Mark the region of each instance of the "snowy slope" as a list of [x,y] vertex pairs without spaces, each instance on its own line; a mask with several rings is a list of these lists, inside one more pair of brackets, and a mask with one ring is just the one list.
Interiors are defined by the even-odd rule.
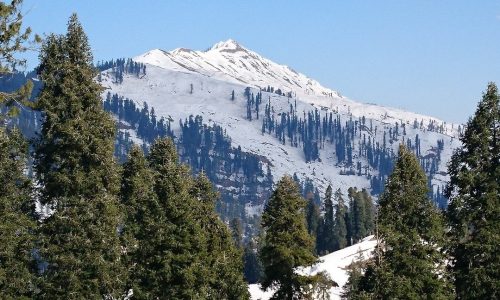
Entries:
[[290,92],[301,101],[321,107],[329,108],[344,113],[352,113],[354,117],[363,116],[379,119],[383,119],[389,122],[393,120],[401,120],[411,122],[415,119],[427,121],[432,120],[442,122],[438,119],[398,109],[356,102],[342,96],[338,92],[322,86],[320,83],[284,65],[277,64],[246,48],[232,39],[214,44],[208,51],[197,51],[183,48],[167,51],[156,49],[147,52],[134,58],[135,61],[159,67],[165,69],[191,74],[199,74],[211,78],[247,86],[252,86],[258,88],[264,88],[269,85],[280,89],[285,93]]
[[[320,258],[320,262],[314,266],[299,270],[298,272],[308,275],[314,275],[320,272],[325,271],[339,286],[331,289],[330,294],[331,299],[339,299],[344,286],[348,279],[346,268],[354,261],[358,259],[366,259],[371,257],[376,244],[376,241],[373,236],[369,236],[359,243],[334,252]],[[259,284],[251,284],[249,288],[252,300],[266,300],[271,298],[273,291],[270,289],[266,291],[261,290]]]
[[[241,146],[242,150],[265,156],[270,162],[275,181],[285,174],[291,175],[295,173],[302,179],[310,177],[321,190],[331,183],[334,189],[341,188],[345,193],[348,187],[370,188],[369,176],[376,175],[376,170],[368,168],[368,176],[348,176],[339,174],[347,168],[336,161],[334,145],[326,145],[320,151],[321,161],[305,162],[303,150],[299,147],[292,147],[288,142],[284,145],[271,135],[261,133],[262,121],[256,120],[250,121],[246,119],[246,98],[243,94],[245,87],[252,87],[251,92],[255,93],[269,85],[286,93],[290,92],[291,98],[271,93],[263,92],[263,103],[270,102],[274,111],[273,115],[278,118],[280,113],[288,111],[293,102],[299,115],[318,109],[322,116],[332,112],[340,117],[342,122],[363,117],[378,129],[379,133],[365,132],[382,145],[382,130],[388,130],[396,123],[406,124],[406,135],[401,135],[398,140],[386,146],[396,152],[398,144],[409,139],[414,140],[417,133],[421,141],[422,155],[433,155],[438,140],[445,141],[438,172],[431,182],[437,186],[443,185],[447,179],[446,172],[446,164],[450,157],[453,149],[459,146],[457,124],[449,124],[435,118],[386,107],[356,102],[340,95],[333,90],[323,87],[316,81],[285,66],[277,64],[242,46],[232,40],[216,44],[207,51],[196,51],[180,48],[172,51],[152,50],[133,59],[147,65],[146,75],[139,77],[125,74],[122,84],[113,81],[112,70],[104,71],[101,75],[101,82],[107,91],[134,100],[140,107],[144,101],[155,110],[156,114],[173,120],[174,130],[178,129],[179,120],[194,115],[202,115],[204,122],[217,124],[223,127],[231,138],[234,147]],[[415,120],[424,124],[434,122],[443,126],[443,132],[439,133],[421,128],[414,129],[412,125]],[[366,160],[356,157],[358,149],[354,148],[354,165],[359,162],[366,166]],[[246,208],[249,213],[259,213],[263,205],[255,207],[250,206]],[[230,100],[232,91],[235,91],[235,101]],[[361,142],[361,137],[356,137],[357,142]]]

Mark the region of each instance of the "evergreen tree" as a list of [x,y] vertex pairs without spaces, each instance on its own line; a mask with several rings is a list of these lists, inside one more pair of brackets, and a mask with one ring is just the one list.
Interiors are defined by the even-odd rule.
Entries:
[[360,237],[363,238],[371,234],[373,234],[374,228],[375,209],[372,198],[371,197],[366,189],[361,189],[363,191],[359,192],[363,203],[364,215],[365,218],[363,223],[364,227],[364,236]]
[[215,212],[215,204],[218,199],[218,194],[214,190],[212,184],[203,172],[195,180],[191,193],[199,202],[199,210],[198,221],[207,236],[207,254],[202,263],[208,267],[209,273],[207,277],[210,287],[206,298],[211,299],[228,299],[240,300],[249,299],[248,287],[243,278],[243,260],[241,250],[234,245],[234,241],[227,225],[223,223]]
[[[10,3],[0,2],[0,79],[11,74],[15,70],[26,66],[26,60],[17,58],[15,54],[30,51],[30,44],[41,42],[40,36],[36,35],[31,40],[31,28],[22,26],[23,20],[23,16],[20,10],[22,6],[22,0],[11,0]],[[33,83],[28,80],[21,88],[13,92],[0,92],[0,104],[9,107],[9,115],[14,115],[19,112],[17,106],[18,104],[29,105],[28,99],[32,91]],[[4,121],[0,119],[0,123]]]
[[320,224],[321,218],[319,208],[316,204],[313,199],[309,199],[308,201],[307,199],[306,213],[306,217],[308,233],[313,237],[317,236],[319,224]]
[[151,238],[157,233],[150,230],[153,224],[158,221],[153,213],[158,208],[157,204],[158,200],[154,191],[154,176],[140,147],[136,145],[133,145],[128,155],[128,160],[123,166],[120,194],[120,199],[125,212],[122,234],[123,241],[126,253],[124,264],[128,273],[127,289],[133,288],[134,294],[134,298],[142,299],[142,281],[148,274],[147,270],[148,266],[142,263],[142,254],[139,250],[145,244],[149,243]]
[[251,239],[244,247],[244,276],[246,281],[251,284],[257,283],[261,277],[262,271],[262,266],[257,254],[257,249],[256,243]]
[[33,201],[31,199],[31,181],[23,174],[27,161],[27,144],[21,136],[20,132],[16,130],[9,132],[4,128],[0,126],[0,299],[30,299],[34,290],[34,264],[31,253],[34,248],[34,240],[33,233],[35,226]]
[[379,239],[374,258],[375,262],[373,267],[369,267],[361,281],[375,284],[361,284],[362,289],[355,294],[361,295],[367,294],[376,299],[448,299],[452,297],[445,270],[445,257],[440,251],[444,244],[444,225],[440,213],[428,197],[427,179],[416,157],[401,144],[398,157],[393,171],[379,200],[379,210],[378,229]]
[[334,237],[335,245],[334,250],[338,250],[343,248],[347,246],[347,236],[346,215],[347,211],[340,189],[338,189],[335,194],[335,198],[337,203],[335,209]]
[[307,203],[301,196],[298,187],[291,177],[285,176],[278,183],[271,197],[265,207],[262,219],[262,227],[265,233],[263,244],[259,254],[262,262],[264,275],[261,284],[264,290],[274,285],[277,289],[271,299],[298,299],[302,297],[304,287],[310,284],[309,278],[295,273],[294,268],[313,264],[316,260],[313,253],[313,239],[307,232],[304,209]]
[[38,105],[44,116],[40,139],[36,147],[36,173],[40,188],[40,201],[51,208],[55,212],[43,221],[40,233],[40,251],[42,259],[48,263],[48,268],[43,272],[41,298],[59,298],[70,299],[76,297],[87,298],[118,297],[123,291],[123,272],[120,261],[121,251],[117,230],[120,219],[118,196],[119,179],[113,155],[114,147],[115,126],[111,117],[103,110],[100,96],[101,88],[94,80],[96,75],[87,38],[76,16],[72,15],[68,23],[68,30],[65,36],[50,36],[42,47],[40,73],[44,86],[40,94]]
[[356,243],[368,234],[365,229],[366,215],[365,202],[363,198],[361,192],[355,191],[353,198],[353,205],[351,208],[351,212],[353,224],[353,236],[352,234],[353,243]]
[[465,131],[461,137],[462,147],[456,150],[452,157],[449,167],[450,181],[446,191],[450,201],[448,208],[448,224],[451,228],[449,235],[451,239],[450,252],[452,259],[452,268],[457,297],[461,299],[494,299],[500,297],[500,255],[498,255],[498,247],[500,243],[500,114],[498,89],[494,83],[490,83],[480,102],[474,115],[468,122]]
[[152,145],[148,159],[150,165],[153,171],[154,183],[154,189],[157,199],[151,205],[150,212],[152,221],[145,223],[148,239],[147,243],[138,244],[137,252],[140,253],[137,263],[142,268],[140,272],[141,276],[138,281],[139,290],[137,295],[138,299],[151,299],[155,298],[164,299],[202,299],[209,294],[209,271],[204,260],[207,256],[206,237],[198,220],[197,201],[191,194],[192,182],[188,169],[179,163],[175,146],[171,139],[159,139]]
[[230,223],[231,234],[235,245],[238,249],[241,249],[242,247],[242,232],[243,230],[242,225],[240,219],[236,218],[233,218]]
[[321,229],[321,234],[319,238],[318,249],[318,253],[322,254],[326,254],[331,252],[335,250],[335,243],[336,245],[334,230],[334,210],[332,198],[332,188],[329,184],[325,192],[324,209],[324,215],[322,220]]

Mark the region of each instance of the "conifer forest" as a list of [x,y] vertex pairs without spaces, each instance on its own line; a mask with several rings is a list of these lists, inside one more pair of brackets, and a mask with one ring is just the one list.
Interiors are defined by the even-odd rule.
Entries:
[[[276,63],[230,39],[202,51],[180,48],[170,51],[155,49],[135,57],[123,58],[126,41],[113,43],[115,58],[102,59],[93,25],[86,22],[86,11],[66,15],[64,32],[41,32],[25,0],[0,1],[0,299],[219,299],[223,300],[368,299],[499,299],[500,295],[500,97],[495,76],[474,93],[475,108],[464,123],[456,123],[381,105],[356,102],[288,67]],[[155,40],[168,39],[168,33],[155,34]],[[250,14],[245,22],[261,22]]]

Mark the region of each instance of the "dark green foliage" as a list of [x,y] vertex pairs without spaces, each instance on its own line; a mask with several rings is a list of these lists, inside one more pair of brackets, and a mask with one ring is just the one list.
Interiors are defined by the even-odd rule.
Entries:
[[195,180],[190,193],[199,201],[198,207],[200,208],[198,217],[198,221],[207,237],[207,256],[203,259],[203,263],[207,268],[208,273],[205,278],[209,280],[209,291],[206,298],[211,299],[249,299],[248,287],[243,278],[243,260],[241,250],[234,245],[234,241],[227,225],[223,223],[215,212],[215,203],[218,199],[218,194],[214,190],[212,184],[202,172]]
[[151,149],[148,161],[153,171],[154,185],[154,192],[157,198],[150,202],[149,213],[151,220],[142,225],[145,237],[144,242],[138,243],[137,272],[138,278],[136,284],[135,297],[139,299],[149,299],[153,298],[170,299],[202,298],[208,291],[207,270],[204,266],[203,259],[206,255],[206,238],[202,231],[201,225],[197,223],[196,206],[196,201],[190,194],[191,185],[189,170],[184,166],[179,164],[174,144],[170,139],[158,139]]
[[242,225],[240,219],[236,218],[233,218],[230,223],[231,236],[232,236],[235,245],[238,249],[242,249],[242,240],[243,236],[242,232],[243,230]]
[[355,244],[365,237],[373,233],[374,227],[374,220],[375,210],[372,198],[365,189],[359,191],[355,188],[348,188],[349,208],[346,216],[347,238],[348,245]]
[[122,234],[123,244],[126,250],[126,255],[124,259],[124,264],[128,274],[127,289],[133,288],[136,299],[141,297],[141,282],[144,278],[144,273],[147,266],[142,263],[142,254],[139,250],[144,243],[149,243],[155,229],[152,225],[157,221],[154,214],[156,208],[158,210],[158,200],[154,191],[154,176],[142,151],[139,147],[134,145],[131,149],[127,161],[123,166],[121,185],[120,192],[120,197],[125,214],[123,225]]
[[334,226],[335,222],[334,215],[334,208],[332,196],[332,188],[329,184],[325,193],[324,206],[324,215],[322,219],[321,226],[318,237],[317,248],[318,254],[323,255],[329,253],[335,250],[335,245],[336,243],[334,231]]
[[371,299],[370,294],[366,292],[374,289],[374,283],[369,281],[373,281],[373,261],[365,259],[362,252],[359,252],[355,259],[347,268],[348,280],[344,287],[344,291],[342,294],[342,299]]
[[264,290],[274,285],[276,289],[272,299],[299,299],[304,292],[303,287],[310,284],[310,278],[293,273],[295,267],[312,265],[317,260],[313,254],[313,238],[308,234],[305,219],[305,211],[306,202],[301,196],[298,187],[291,177],[285,176],[277,183],[276,188],[265,207],[262,219],[262,227],[265,233],[262,247],[259,254],[262,262],[264,275],[261,283]]
[[115,128],[113,120],[102,108],[100,96],[101,88],[94,80],[96,73],[92,65],[92,57],[86,36],[76,16],[72,15],[69,21],[67,34],[63,36],[50,36],[42,47],[40,73],[44,86],[39,98],[38,108],[45,114],[40,139],[36,146],[36,164],[37,178],[40,184],[40,201],[54,210],[53,214],[44,220],[40,232],[40,255],[48,264],[47,270],[43,272],[41,298],[61,298],[70,299],[76,296],[84,298],[100,298],[106,296],[119,296],[123,291],[123,272],[120,261],[121,253],[120,242],[117,230],[120,219],[120,212],[118,199],[119,179],[116,164],[113,157]]
[[498,89],[494,83],[490,83],[480,102],[474,115],[468,122],[464,134],[460,139],[463,146],[454,152],[449,167],[450,180],[446,195],[451,199],[448,208],[448,224],[451,229],[449,233],[451,243],[449,248],[452,259],[452,268],[457,297],[461,299],[495,299],[500,297],[500,256],[497,251],[500,243],[500,114]]
[[246,281],[251,284],[256,283],[259,281],[262,275],[262,265],[258,257],[257,253],[258,253],[257,249],[256,244],[252,239],[244,247],[244,276]]
[[450,299],[452,294],[445,271],[445,257],[440,251],[444,244],[444,227],[442,217],[438,210],[428,197],[427,179],[416,157],[401,144],[399,151],[399,156],[394,169],[379,200],[379,214],[378,224],[379,244],[375,250],[374,267],[369,269],[360,280],[365,283],[359,286],[360,291],[353,291],[354,295],[368,295],[376,299]]
[[34,263],[31,253],[34,247],[34,239],[33,232],[36,225],[34,218],[34,203],[31,199],[32,186],[30,181],[23,172],[27,162],[27,144],[23,139],[18,131],[7,132],[4,127],[0,127],[0,299],[28,299],[32,297],[34,286]]
[[319,225],[321,221],[320,211],[318,205],[312,200],[314,199],[309,199],[308,201],[307,199],[306,213],[306,217],[308,233],[313,237],[317,236],[318,230]]
[[334,251],[341,249],[347,246],[347,232],[346,219],[347,209],[344,202],[340,189],[338,189],[335,194],[336,205],[335,208],[335,217],[333,229],[334,233],[334,239],[335,243],[334,247]]
[[[10,3],[0,2],[0,78],[9,75],[15,70],[24,67],[26,63],[26,59],[20,59],[15,55],[30,50],[30,43],[37,43],[41,40],[36,34],[31,42],[30,40],[31,32],[31,28],[27,27],[22,31],[22,26],[23,16],[20,10],[22,5],[23,0],[12,0]],[[10,108],[8,112],[10,116],[15,115],[20,111],[16,105],[29,105],[28,99],[31,94],[33,83],[28,80],[21,88],[15,91],[11,92],[0,91],[0,105],[5,105]],[[0,117],[0,122],[4,121]]]
[[228,227],[219,218],[214,210],[218,195],[203,173],[193,180],[188,168],[179,163],[175,147],[171,139],[158,139],[151,147],[150,155],[145,159],[139,147],[134,146],[124,167],[121,189],[122,202],[127,212],[122,234],[127,254],[126,264],[130,274],[128,287],[133,289],[135,299],[248,299],[247,286],[243,279],[243,266],[242,253],[235,245]]

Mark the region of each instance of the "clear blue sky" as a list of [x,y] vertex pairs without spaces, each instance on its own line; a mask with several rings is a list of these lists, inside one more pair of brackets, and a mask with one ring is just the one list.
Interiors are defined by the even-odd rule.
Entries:
[[[500,85],[500,0],[438,0],[323,1],[282,0],[268,1],[231,1],[203,0],[198,1],[180,0],[176,1],[146,0],[137,1],[93,0],[25,0],[23,10],[28,12],[24,22],[38,33],[64,33],[69,15],[73,12],[77,13],[88,35],[96,60],[135,56],[154,48],[169,50],[180,47],[202,50],[221,40],[232,38],[249,48],[279,63],[286,64],[355,100],[402,108],[456,122],[465,122],[473,112],[488,82],[493,81]],[[32,67],[37,63],[33,54],[30,61]]]

